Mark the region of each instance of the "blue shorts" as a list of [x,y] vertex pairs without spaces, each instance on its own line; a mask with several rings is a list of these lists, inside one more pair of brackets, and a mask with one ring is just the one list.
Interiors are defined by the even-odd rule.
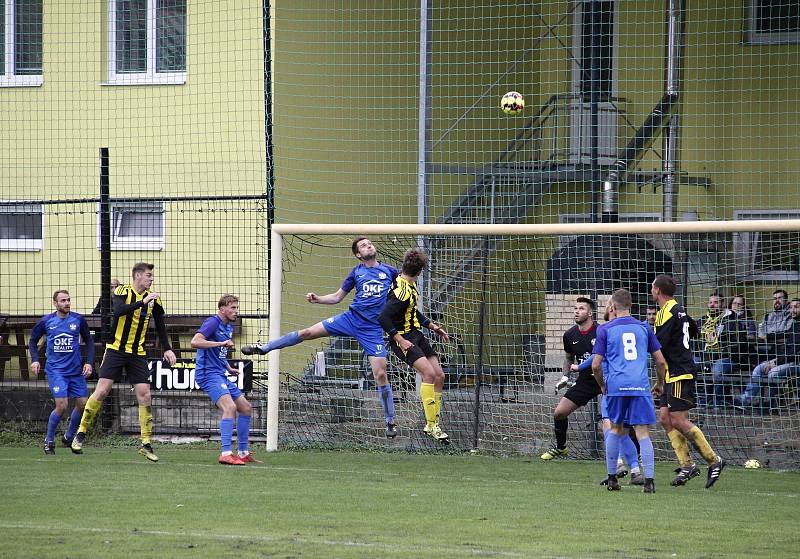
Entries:
[[608,419],[613,423],[619,425],[623,424],[635,426],[638,425],[650,425],[656,423],[656,419],[654,402],[652,396],[648,394],[637,396],[604,396],[603,400],[606,401],[608,415]]
[[[601,418],[605,420],[610,420],[609,418],[607,404],[607,395],[601,395],[600,400],[600,410]],[[624,421],[624,427],[630,427],[631,425],[626,417]]]
[[201,389],[208,394],[212,402],[216,404],[220,397],[224,395],[229,394],[234,401],[243,394],[241,390],[223,374],[219,373],[207,373],[198,376],[196,372],[196,382]]
[[69,397],[79,398],[88,396],[88,388],[86,379],[82,374],[74,375],[61,375],[56,373],[46,372],[47,378],[51,393],[54,398],[71,398]]
[[343,313],[325,320],[322,324],[330,336],[345,336],[355,338],[363,349],[367,356],[372,356],[385,358],[388,354],[383,331],[380,325],[375,322],[366,321],[349,310]]

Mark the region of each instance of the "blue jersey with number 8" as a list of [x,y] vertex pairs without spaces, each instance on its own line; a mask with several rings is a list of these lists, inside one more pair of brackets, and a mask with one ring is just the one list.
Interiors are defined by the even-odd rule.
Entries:
[[598,327],[593,353],[603,356],[606,363],[604,374],[608,396],[633,396],[650,394],[650,382],[648,372],[648,355],[662,348],[651,329],[632,317],[626,316],[617,318]]

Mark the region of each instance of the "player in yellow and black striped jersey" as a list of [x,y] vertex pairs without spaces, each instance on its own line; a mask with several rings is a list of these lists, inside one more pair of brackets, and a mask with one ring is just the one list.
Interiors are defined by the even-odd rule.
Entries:
[[423,381],[421,385],[421,398],[426,419],[425,434],[442,443],[448,443],[449,437],[439,426],[444,378],[444,373],[435,352],[420,329],[425,327],[436,333],[447,343],[449,339],[447,332],[440,326],[421,313],[417,307],[419,298],[415,280],[427,264],[428,259],[426,254],[421,248],[413,248],[405,253],[401,271],[393,283],[387,297],[386,303],[378,319],[381,326],[389,336],[391,349],[397,356],[421,374]]
[[172,366],[177,359],[169,344],[164,319],[164,311],[159,292],[152,291],[154,264],[138,263],[132,268],[132,284],[118,286],[113,293],[113,340],[106,345],[106,350],[100,369],[98,382],[95,390],[86,403],[80,426],[71,446],[73,452],[80,455],[88,430],[102,406],[102,402],[110,393],[114,382],[120,380],[125,369],[128,380],[133,386],[139,405],[139,418],[142,442],[139,452],[151,461],[158,461],[151,445],[153,423],[149,375],[143,344],[150,319],[154,320],[161,345],[164,350],[164,360]]
[[150,319],[153,317],[161,346],[170,349],[164,322],[164,309],[159,295],[146,289],[139,294],[132,284],[118,286],[113,293],[113,322],[112,329],[114,336],[113,341],[107,344],[107,348],[118,352],[142,356],[146,355],[143,345]]
[[662,347],[662,353],[667,363],[666,371],[659,379],[654,391],[660,397],[659,421],[666,431],[680,464],[678,474],[670,485],[681,486],[700,473],[689,452],[689,441],[709,464],[706,488],[710,488],[717,480],[726,462],[712,449],[701,430],[689,420],[688,413],[695,405],[695,376],[698,370],[690,348],[690,340],[698,335],[697,325],[682,306],[674,298],[677,288],[674,278],[667,275],[658,275],[651,285],[651,294],[659,306],[654,327],[655,333]]

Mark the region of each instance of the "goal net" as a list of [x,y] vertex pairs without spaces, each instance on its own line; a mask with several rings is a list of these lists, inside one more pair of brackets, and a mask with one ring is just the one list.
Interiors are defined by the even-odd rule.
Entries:
[[[573,325],[575,297],[588,296],[598,304],[596,319],[602,323],[604,303],[615,289],[626,288],[633,294],[632,314],[646,321],[653,277],[670,273],[679,283],[676,297],[699,323],[701,333],[690,342],[701,371],[697,376],[697,406],[690,414],[719,451],[733,458],[755,457],[796,462],[795,447],[800,436],[800,403],[797,390],[800,370],[785,367],[800,358],[789,349],[792,334],[759,329],[766,313],[773,310],[772,291],[779,286],[756,287],[746,281],[754,266],[779,267],[785,255],[762,255],[760,263],[743,259],[755,249],[743,247],[777,235],[788,247],[800,244],[800,223],[789,221],[725,222],[488,226],[344,226],[282,225],[274,227],[271,275],[271,337],[307,327],[346,310],[353,294],[337,306],[309,305],[304,295],[334,293],[356,262],[350,250],[354,233],[368,235],[378,250],[380,261],[399,267],[406,249],[422,245],[432,258],[420,281],[421,309],[451,333],[449,344],[428,333],[445,370],[442,427],[450,436],[450,449],[539,455],[553,443],[553,410],[565,392],[555,390],[565,357],[562,335]],[[329,337],[305,342],[268,355],[271,392],[268,444],[283,446],[357,446],[424,451],[444,449],[425,435],[418,376],[391,354],[388,367],[400,436],[391,440],[384,437],[384,416],[368,361],[354,338]],[[571,456],[591,459],[603,453],[598,402],[592,402],[569,416],[568,444]],[[752,376],[759,363],[777,359],[785,374]],[[656,449],[665,457],[672,452],[663,430],[655,429]],[[791,329],[791,300],[775,314]],[[773,318],[767,317],[768,328],[774,327]]]

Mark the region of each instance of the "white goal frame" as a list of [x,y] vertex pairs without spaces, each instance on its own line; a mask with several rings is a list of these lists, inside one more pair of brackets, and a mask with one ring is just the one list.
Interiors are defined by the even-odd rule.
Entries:
[[[744,232],[800,232],[800,219],[780,220],[702,221],[674,222],[583,223],[579,224],[507,224],[503,225],[485,224],[396,224],[392,225],[360,224],[273,224],[271,228],[271,255],[269,275],[269,341],[274,340],[281,336],[282,278],[283,235],[358,235],[451,236],[566,235],[629,234],[662,234]],[[266,442],[267,451],[278,451],[280,372],[280,349],[269,353],[268,362],[267,430]]]

